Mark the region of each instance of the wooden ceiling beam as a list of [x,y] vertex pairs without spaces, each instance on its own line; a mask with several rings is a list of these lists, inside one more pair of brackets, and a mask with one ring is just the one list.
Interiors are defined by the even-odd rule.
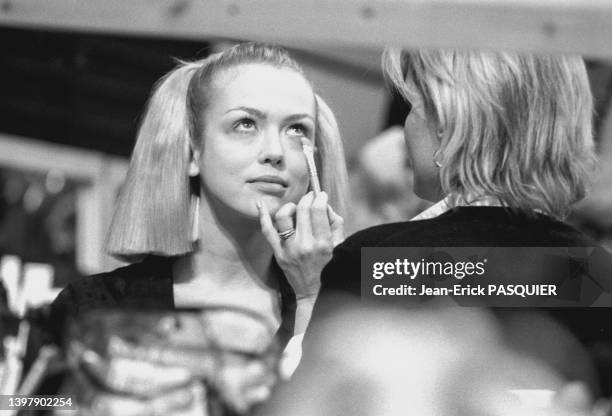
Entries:
[[2,0],[0,7],[0,25],[95,32],[110,34],[133,34],[199,40],[215,38],[250,39],[276,41],[291,46],[354,46],[379,49],[385,45],[393,44],[405,47],[477,47],[535,51],[580,53],[593,57],[612,57],[612,2],[607,0],[285,0],[45,0]]

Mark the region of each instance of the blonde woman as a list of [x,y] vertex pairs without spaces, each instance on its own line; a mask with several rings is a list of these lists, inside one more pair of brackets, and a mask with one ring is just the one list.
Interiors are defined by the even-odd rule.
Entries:
[[[141,123],[127,178],[119,198],[108,238],[108,252],[133,263],[125,267],[84,279],[65,288],[52,305],[52,321],[57,335],[65,318],[99,307],[164,308],[222,306],[246,309],[266,319],[277,332],[283,346],[293,336],[304,332],[320,285],[320,272],[330,258],[333,247],[343,239],[343,220],[347,181],[342,144],[333,113],[315,92],[298,64],[280,47],[246,42],[199,61],[182,63],[158,82],[154,89]],[[314,195],[302,146],[304,137],[317,148],[315,155],[322,191]]]
[[[141,261],[113,272],[88,278],[65,289],[54,304],[56,311],[71,314],[99,305],[196,306],[226,304],[251,307],[291,333],[303,331],[309,308],[317,292],[319,275],[335,243],[342,240],[342,217],[346,196],[346,172],[342,146],[333,114],[316,94],[297,63],[281,48],[250,43],[241,44],[197,62],[181,64],[156,85],[141,124],[128,175],[119,199],[109,234],[108,251],[116,257]],[[315,142],[323,192],[314,197],[310,189],[307,165],[302,151],[301,136]],[[294,229],[295,233],[284,240],[270,233],[273,220],[276,233]],[[288,310],[292,297],[297,299],[297,317],[293,320]]]
[[[589,84],[583,60],[576,56],[543,56],[505,52],[458,50],[421,50],[409,51],[387,50],[384,55],[384,70],[391,83],[411,106],[404,128],[405,141],[414,171],[414,191],[419,196],[436,204],[410,221],[378,226],[356,233],[335,249],[333,258],[323,271],[321,301],[328,294],[343,292],[360,293],[360,256],[362,247],[525,247],[553,247],[598,246],[594,241],[564,222],[572,204],[584,196],[589,173],[595,159],[591,123],[593,107]],[[611,327],[585,309],[568,308],[555,314],[586,343],[599,339],[612,340]],[[537,251],[529,251],[537,261],[501,259],[496,264],[506,283],[516,283],[529,276],[534,277],[533,284],[552,270],[540,267],[547,258],[537,258]],[[588,292],[602,294],[602,288],[610,290],[610,283],[601,274],[584,280],[582,292],[576,291],[570,295],[581,296]],[[572,360],[560,360],[571,377],[571,364],[581,361],[577,356]],[[569,258],[559,258],[558,266],[567,268]],[[611,264],[609,256],[599,248],[599,254]],[[317,307],[317,316],[325,308]],[[517,269],[518,273],[503,273]]]

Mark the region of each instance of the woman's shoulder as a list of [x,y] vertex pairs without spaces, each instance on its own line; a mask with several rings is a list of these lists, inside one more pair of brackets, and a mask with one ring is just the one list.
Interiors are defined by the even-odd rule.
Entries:
[[78,309],[83,307],[110,306],[127,302],[133,297],[143,301],[150,295],[157,294],[161,288],[166,288],[172,282],[171,269],[172,259],[155,256],[149,256],[140,262],[127,265],[107,272],[91,275],[73,282],[66,286],[57,299],[68,298]]
[[80,306],[96,303],[107,303],[124,293],[128,279],[133,278],[140,278],[141,263],[137,263],[121,267],[105,272],[91,275],[81,278],[70,283],[62,290],[54,303],[60,301],[64,302],[69,301],[72,307],[79,309]]
[[104,308],[154,305],[161,307],[170,306],[172,298],[171,287],[171,263],[169,259],[147,258],[141,262],[127,265],[110,271],[84,277],[74,281],[64,287],[50,306],[49,313],[49,325],[61,326],[68,317],[74,317],[89,310]]
[[322,292],[338,290],[358,294],[360,290],[359,282],[361,259],[361,249],[367,247],[401,246],[408,243],[404,236],[415,236],[422,233],[421,229],[426,226],[425,221],[417,222],[400,222],[378,225],[361,230],[353,234],[335,248],[331,260],[324,269],[321,276]]
[[392,246],[396,245],[403,240],[405,236],[410,236],[414,238],[421,236],[432,224],[432,220],[423,220],[419,221],[407,221],[390,223],[373,226],[356,232],[348,237],[340,246],[345,249],[359,249],[363,247],[369,247],[384,246],[388,244]]
[[357,250],[363,247],[464,246],[506,246],[510,245],[523,246],[597,246],[594,240],[567,223],[539,213],[532,213],[500,207],[475,206],[473,207],[460,207],[450,210],[435,218],[386,224],[368,228],[354,234],[345,240],[344,249]]

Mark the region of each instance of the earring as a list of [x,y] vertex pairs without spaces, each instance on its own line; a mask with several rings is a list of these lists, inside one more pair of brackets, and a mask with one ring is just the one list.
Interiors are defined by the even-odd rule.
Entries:
[[199,216],[200,196],[193,194],[191,197],[192,222],[191,239],[192,243],[197,243],[199,240]]
[[199,152],[192,149],[191,148],[190,155],[190,160],[189,162],[188,173],[190,177],[195,177],[199,175]]
[[[435,165],[439,168],[443,166],[442,162],[440,160],[442,157],[440,148],[438,148],[434,153],[433,157],[433,161]],[[440,126],[436,131],[437,139],[441,141],[443,137],[444,133],[444,128],[443,130]]]
[[439,149],[435,151],[433,157],[433,163],[439,168],[441,168],[443,165],[441,161],[440,162],[441,157],[441,153],[440,149]]

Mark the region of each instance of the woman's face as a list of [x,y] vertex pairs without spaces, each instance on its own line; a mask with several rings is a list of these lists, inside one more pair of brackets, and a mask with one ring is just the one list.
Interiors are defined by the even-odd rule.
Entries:
[[439,174],[439,169],[434,162],[434,155],[439,146],[439,142],[436,135],[436,128],[433,121],[426,113],[422,97],[416,96],[411,100],[412,108],[405,121],[404,128],[404,132],[405,142],[408,149],[408,156],[413,167],[414,183],[414,193],[425,200],[432,201],[436,201],[442,198]]
[[243,216],[257,218],[256,201],[263,200],[272,213],[287,202],[297,202],[308,191],[309,179],[306,161],[302,151],[301,137],[305,136],[314,141],[315,125],[315,100],[313,90],[302,75],[290,69],[281,69],[265,64],[244,64],[222,71],[214,77],[211,89],[208,93],[208,105],[203,114],[204,136],[201,140],[201,153],[198,164],[201,178],[209,196]]

